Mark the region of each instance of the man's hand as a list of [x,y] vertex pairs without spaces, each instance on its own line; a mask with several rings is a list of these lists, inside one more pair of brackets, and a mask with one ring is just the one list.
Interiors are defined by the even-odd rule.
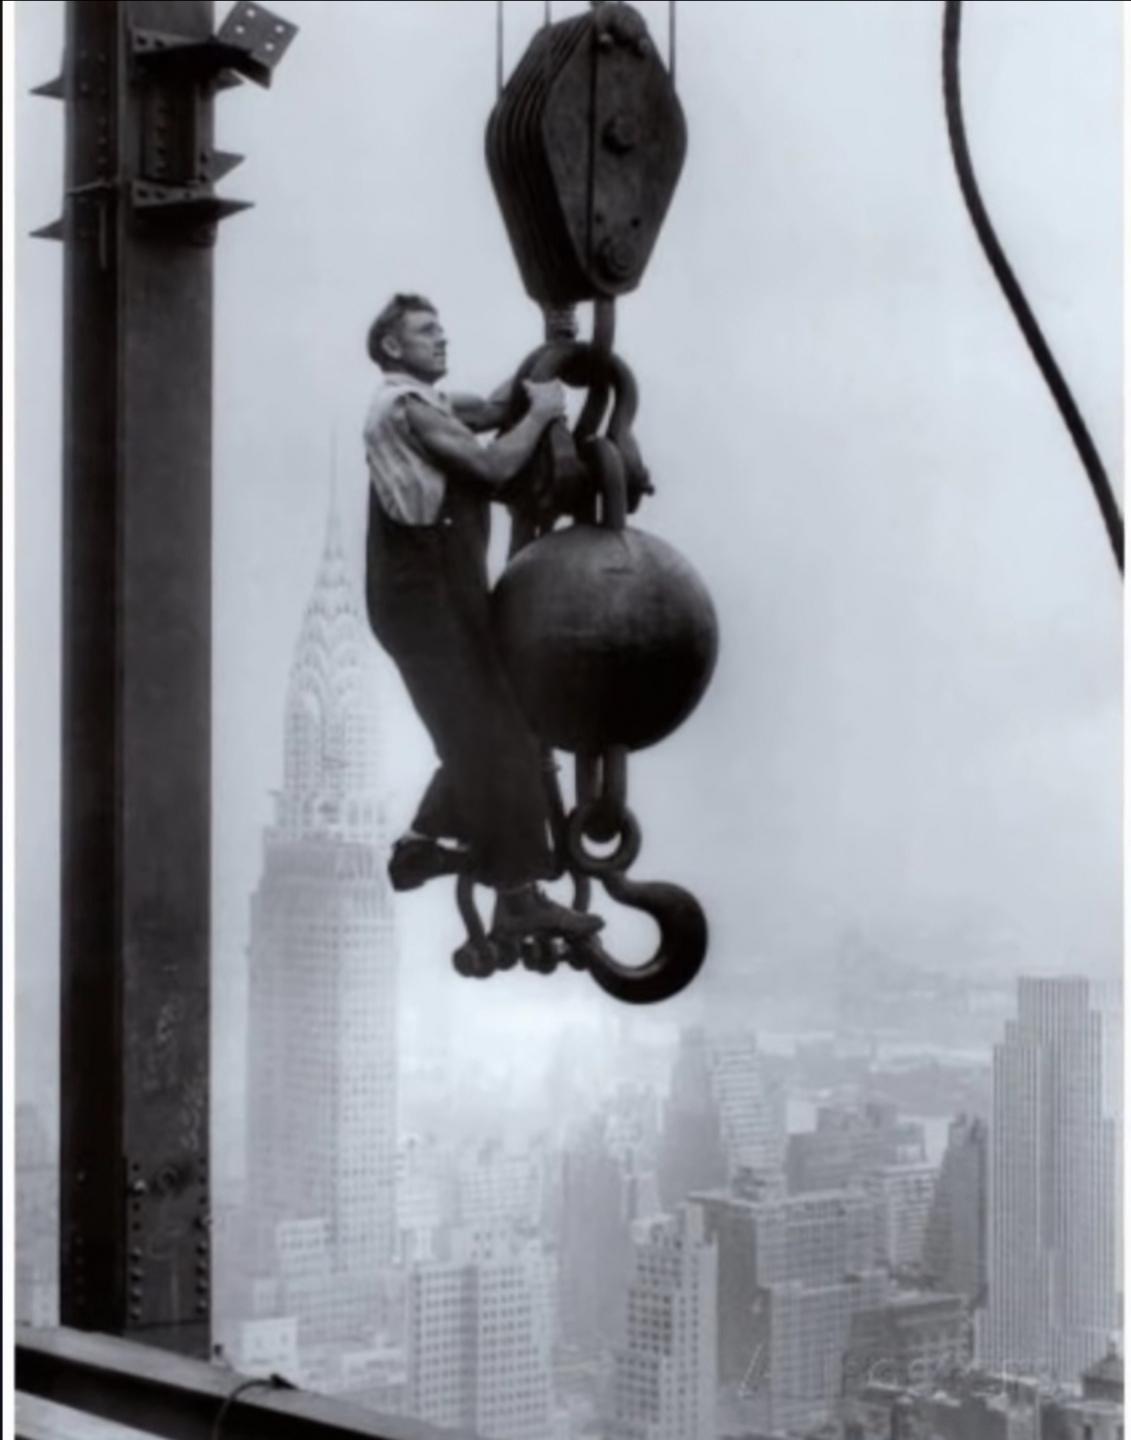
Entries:
[[558,379],[545,382],[523,381],[524,386],[530,405],[530,415],[547,425],[556,420],[563,420],[566,416],[566,395],[564,385]]
[[565,388],[559,380],[545,382],[524,382],[529,404],[529,410],[511,430],[485,447],[480,446],[469,427],[453,415],[449,415],[411,395],[404,400],[405,412],[415,441],[425,456],[447,474],[481,482],[495,492],[500,492],[519,472],[532,456],[542,435],[550,424],[565,417]]

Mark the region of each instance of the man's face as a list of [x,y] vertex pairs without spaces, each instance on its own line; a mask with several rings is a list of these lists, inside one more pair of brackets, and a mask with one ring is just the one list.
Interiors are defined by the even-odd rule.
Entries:
[[387,345],[390,354],[394,356],[400,368],[417,378],[432,383],[446,375],[446,336],[438,316],[434,312],[425,310],[412,310],[404,316],[395,335],[388,338]]

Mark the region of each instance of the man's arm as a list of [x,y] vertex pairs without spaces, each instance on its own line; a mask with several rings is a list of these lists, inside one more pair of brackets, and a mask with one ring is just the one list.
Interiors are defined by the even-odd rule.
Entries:
[[531,457],[546,427],[565,415],[564,389],[558,381],[544,383],[524,382],[531,403],[528,411],[512,430],[483,447],[465,424],[410,396],[406,400],[406,413],[415,439],[431,460],[446,473],[481,483],[492,489],[500,489],[517,475]]
[[468,393],[448,393],[456,417],[468,428],[477,433],[498,429],[505,419],[513,386],[513,379],[507,379],[486,398]]

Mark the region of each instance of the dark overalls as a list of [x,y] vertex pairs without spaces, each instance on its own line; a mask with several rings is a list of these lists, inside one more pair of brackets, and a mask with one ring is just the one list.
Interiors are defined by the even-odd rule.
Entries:
[[479,883],[504,888],[551,876],[554,868],[548,841],[548,813],[540,747],[518,708],[494,640],[490,617],[486,556],[490,522],[488,503],[456,479],[448,478],[443,506],[434,525],[404,525],[390,518],[370,486],[367,556],[367,605],[373,633],[397,665],[416,708],[428,730],[441,763],[420,804],[412,828],[432,838],[449,837],[467,842],[471,851],[470,872]]

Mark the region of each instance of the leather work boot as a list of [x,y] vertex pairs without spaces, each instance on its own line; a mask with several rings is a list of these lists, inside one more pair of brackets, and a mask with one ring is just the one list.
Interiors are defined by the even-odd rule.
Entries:
[[430,880],[441,876],[459,873],[465,863],[468,852],[465,848],[444,845],[431,837],[409,834],[395,841],[388,865],[388,874],[393,890],[401,892],[421,887]]
[[556,903],[534,885],[518,891],[502,892],[498,894],[491,934],[492,938],[515,939],[531,936],[556,936],[566,939],[580,939],[593,935],[603,927],[605,921],[599,916],[579,911]]

